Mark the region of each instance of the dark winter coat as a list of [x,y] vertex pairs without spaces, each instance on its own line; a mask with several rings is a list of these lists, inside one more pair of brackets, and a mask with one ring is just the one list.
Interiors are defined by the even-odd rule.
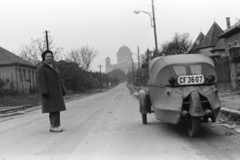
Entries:
[[55,63],[53,63],[53,67],[52,67],[45,62],[42,62],[38,69],[38,78],[39,88],[41,96],[42,102],[42,113],[47,113],[51,112],[62,111],[66,110],[65,104],[63,98],[63,97],[66,93],[66,90],[61,78],[58,70],[56,67]]

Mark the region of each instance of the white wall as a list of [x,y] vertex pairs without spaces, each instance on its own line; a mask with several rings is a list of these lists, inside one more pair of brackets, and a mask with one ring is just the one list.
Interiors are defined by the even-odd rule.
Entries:
[[7,66],[5,67],[0,67],[0,77],[6,79],[8,79],[12,81],[13,78],[13,81],[16,81],[15,66]]

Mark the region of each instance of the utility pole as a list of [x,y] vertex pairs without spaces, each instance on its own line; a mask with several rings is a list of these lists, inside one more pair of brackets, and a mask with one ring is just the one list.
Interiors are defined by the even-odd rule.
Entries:
[[135,82],[134,84],[135,80],[134,67],[133,58],[132,60],[132,67],[133,79],[133,84],[135,87]]
[[100,91],[102,91],[102,82],[101,69],[101,65],[99,65],[100,69]]
[[155,17],[154,4],[154,0],[152,0],[152,6],[153,20],[154,33],[155,43],[155,47],[154,56],[155,58],[158,54],[158,48],[157,39],[156,26]]
[[46,35],[46,42],[47,50],[49,50],[49,46],[48,37],[48,31],[45,31]]
[[141,89],[140,82],[140,63],[139,50],[139,46],[137,47],[138,51],[138,81],[139,89]]

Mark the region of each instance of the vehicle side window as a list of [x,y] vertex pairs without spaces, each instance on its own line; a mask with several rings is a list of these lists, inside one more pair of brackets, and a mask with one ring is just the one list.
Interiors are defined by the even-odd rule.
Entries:
[[202,73],[202,66],[200,65],[190,65],[190,68],[192,75],[197,75]]
[[186,71],[186,67],[184,66],[173,66],[173,68],[177,76],[185,75],[188,73]]

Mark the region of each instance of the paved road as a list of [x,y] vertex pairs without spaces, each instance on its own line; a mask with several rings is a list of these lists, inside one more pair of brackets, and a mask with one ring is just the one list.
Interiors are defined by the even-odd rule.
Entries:
[[189,138],[185,124],[175,125],[171,125],[155,120],[154,114],[148,115],[148,125],[142,125],[138,105],[138,101],[131,93],[126,86],[126,84],[122,84],[108,91],[65,103],[67,106],[67,111],[61,113],[62,127],[65,131],[61,133],[52,133],[48,131],[49,127],[48,114],[42,114],[40,109],[29,111],[24,114],[20,113],[10,117],[0,117],[0,160],[74,160],[136,160],[162,160],[231,160],[240,159],[240,139],[239,134],[218,124],[208,124],[202,126],[202,133],[199,138]]

